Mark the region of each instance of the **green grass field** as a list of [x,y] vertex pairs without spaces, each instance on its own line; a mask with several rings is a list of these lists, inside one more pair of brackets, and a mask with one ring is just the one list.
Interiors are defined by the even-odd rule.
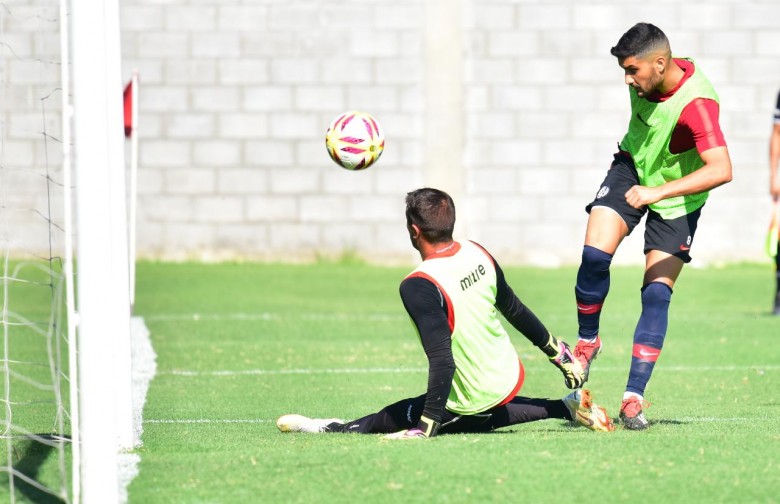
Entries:
[[[15,478],[13,492],[17,502],[53,503],[61,501],[57,495],[66,495],[70,484],[71,456],[70,443],[62,439],[70,433],[69,419],[66,413],[69,409],[69,387],[66,379],[68,359],[67,335],[64,300],[64,281],[57,261],[33,260],[13,262],[4,265],[5,279],[0,298],[2,325],[1,364],[3,391],[1,398],[4,412],[0,445],[0,502],[11,502],[10,466],[33,481]],[[52,366],[59,368],[61,373],[52,373]]]
[[[250,264],[215,265],[142,263],[138,269],[136,314],[145,318],[157,356],[158,373],[150,388],[145,410],[140,472],[129,488],[130,503],[545,502],[592,500],[607,502],[778,502],[780,498],[780,319],[769,315],[773,277],[770,265],[737,265],[721,269],[683,270],[671,304],[669,336],[646,395],[652,406],[645,412],[653,426],[645,432],[596,433],[555,420],[526,424],[488,434],[442,436],[428,440],[390,442],[377,436],[281,434],[273,423],[279,415],[291,412],[320,417],[357,418],[396,400],[424,392],[426,383],[425,359],[396,291],[407,270],[348,263],[325,263],[310,265]],[[639,313],[640,268],[613,268],[611,292],[602,315],[603,352],[593,367],[588,387],[613,416],[617,415],[629,365],[632,333]],[[574,268],[551,269],[505,268],[510,285],[556,334],[574,342],[577,328],[573,297]],[[568,392],[558,371],[518,333],[511,333],[528,372],[522,396],[562,397]]]
[[[377,267],[348,261],[307,265],[140,263],[135,314],[145,318],[157,356],[158,374],[151,383],[145,410],[140,472],[128,489],[131,504],[175,503],[508,502],[556,502],[587,499],[608,502],[780,502],[780,345],[780,318],[769,316],[774,276],[770,265],[743,265],[684,271],[673,296],[668,340],[647,392],[651,430],[596,433],[556,420],[521,425],[488,434],[439,436],[435,439],[392,442],[378,436],[283,434],[277,431],[274,419],[285,413],[352,419],[374,411],[398,399],[425,392],[427,363],[396,291],[408,269]],[[594,365],[588,387],[613,416],[617,414],[629,366],[632,332],[639,313],[640,268],[613,268],[612,287],[602,318],[603,352]],[[573,342],[576,329],[573,295],[574,269],[505,268],[512,287],[555,333]],[[69,448],[63,454],[28,440],[1,441],[17,470],[55,489],[60,488],[59,465],[68,467]],[[520,335],[510,330],[527,372],[523,396],[563,397],[568,392],[558,371]],[[31,403],[14,409],[13,422],[38,434],[53,433],[54,408],[45,391],[12,376],[12,400]],[[50,293],[22,284],[8,291],[15,310],[35,320],[46,319]],[[34,363],[47,351],[35,331],[13,327],[9,339],[11,355]],[[0,480],[0,502],[61,502],[18,479],[13,501],[6,472]],[[43,368],[29,375],[44,384],[48,371]]]

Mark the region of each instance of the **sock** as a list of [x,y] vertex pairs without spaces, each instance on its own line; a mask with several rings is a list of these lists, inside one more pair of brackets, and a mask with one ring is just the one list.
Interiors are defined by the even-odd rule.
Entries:
[[[778,251],[776,257],[776,299],[780,299],[780,250]],[[780,248],[780,244],[778,247],[780,249]]]
[[780,314],[780,252],[778,255],[778,265],[776,271],[776,290],[774,298],[773,313],[776,314]]
[[776,271],[776,296],[775,294],[776,304],[780,301],[780,267],[779,265]]
[[636,397],[639,401],[643,401],[643,396],[634,392],[630,392],[626,391],[627,392],[624,392],[622,400],[625,401],[631,398],[632,397]]
[[664,343],[668,324],[668,311],[672,293],[672,289],[665,284],[658,282],[653,282],[641,288],[642,312],[635,331],[631,365],[626,391],[644,397],[644,392]]
[[577,276],[577,282],[575,288],[575,295],[577,304],[580,339],[593,340],[598,336],[601,310],[609,290],[610,280],[609,268],[612,260],[612,255],[590,246],[583,246],[582,261]]
[[780,315],[780,243],[779,241],[777,252],[775,256],[776,278],[776,289],[775,293],[772,313],[776,315]]

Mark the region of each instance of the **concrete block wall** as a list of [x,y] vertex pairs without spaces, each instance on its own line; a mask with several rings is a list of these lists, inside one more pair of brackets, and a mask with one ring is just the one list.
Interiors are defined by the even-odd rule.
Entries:
[[62,97],[60,87],[59,5],[53,1],[43,5],[37,2],[18,1],[4,2],[0,9],[0,248],[20,258],[30,259],[50,256],[49,249],[59,253],[64,242],[63,225],[62,131],[61,126]]
[[[704,211],[692,253],[698,263],[763,259],[762,243],[769,215],[767,152],[772,113],[780,82],[779,3],[773,0],[689,2],[658,1],[652,10],[637,1],[431,0],[254,0],[124,0],[120,3],[124,79],[137,69],[141,79],[138,253],[141,258],[300,260],[351,253],[379,262],[408,262],[415,259],[404,230],[403,199],[407,191],[425,185],[439,186],[455,195],[459,216],[457,233],[482,242],[505,263],[554,265],[578,262],[587,217],[582,208],[594,195],[628,122],[628,98],[621,71],[608,49],[637,21],[654,22],[669,35],[675,54],[693,57],[721,94],[721,120],[734,164],[735,182],[714,191]],[[385,128],[387,147],[379,163],[364,172],[347,172],[328,158],[323,141],[326,128],[335,116],[348,108],[371,112]],[[27,166],[34,143],[19,132],[36,128],[38,110],[3,109],[4,118],[16,132],[5,135],[4,165]],[[26,55],[57,45],[47,38],[38,41],[22,27],[5,26],[4,39]],[[617,263],[641,262],[642,227],[638,228],[617,254]],[[17,86],[33,85],[13,60],[5,55],[6,80]],[[11,6],[15,10],[46,1],[32,0]],[[30,187],[14,194],[37,194]]]

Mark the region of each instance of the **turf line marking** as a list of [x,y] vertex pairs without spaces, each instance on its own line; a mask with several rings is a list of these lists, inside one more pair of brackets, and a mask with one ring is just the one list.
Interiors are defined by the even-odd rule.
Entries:
[[[273,375],[308,375],[331,374],[350,374],[415,373],[428,372],[427,368],[422,367],[416,368],[392,368],[381,367],[377,368],[333,368],[283,369],[279,370],[267,369],[233,370],[200,371],[192,370],[174,370],[158,371],[157,375],[166,375],[190,377],[209,376]],[[739,366],[734,365],[722,366],[670,366],[657,368],[663,372],[670,372],[751,371],[762,374],[766,371],[775,371],[780,370],[780,365],[761,365]],[[606,366],[598,367],[598,371],[618,371],[623,372],[627,370],[628,366]],[[526,366],[527,369],[541,369],[541,366]]]
[[256,424],[274,422],[274,420],[264,419],[216,419],[200,418],[198,419],[145,419],[142,421],[146,424]]
[[751,418],[745,417],[733,417],[729,418],[709,417],[682,417],[674,420],[682,422],[698,422],[703,423],[726,422],[746,422],[767,421],[771,420],[767,417],[755,417]]
[[[132,416],[133,440],[135,449],[142,446],[143,422],[143,408],[146,401],[149,386],[156,373],[156,354],[151,343],[150,335],[142,317],[134,316],[130,318],[131,348],[133,366],[131,379],[132,383]],[[123,452],[118,455],[119,502],[123,504],[128,501],[127,487],[139,473],[140,454],[131,452]]]
[[662,366],[658,368],[667,371],[680,371],[684,372],[689,371],[755,371],[761,373],[767,370],[772,371],[780,369],[780,365],[776,364],[770,364],[760,365],[754,364],[752,365],[739,366],[737,365],[707,366]]
[[360,313],[297,313],[283,314],[262,312],[259,313],[203,314],[199,313],[185,314],[160,314],[147,316],[145,319],[152,322],[163,321],[268,321],[295,320],[324,321],[398,321],[407,320],[408,316],[404,314]]
[[235,371],[230,370],[208,371],[174,370],[158,372],[161,375],[192,376],[226,376],[249,375],[298,375],[321,374],[361,374],[384,373],[411,373],[426,372],[428,368],[340,368],[329,369],[300,369],[278,370],[258,369]]

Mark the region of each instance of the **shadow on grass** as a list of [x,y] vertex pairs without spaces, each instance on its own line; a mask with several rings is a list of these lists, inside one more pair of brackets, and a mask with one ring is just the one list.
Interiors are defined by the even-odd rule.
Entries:
[[[28,439],[13,446],[14,458],[19,458],[14,463],[14,470],[22,474],[27,478],[37,482],[41,468],[51,453],[55,450],[53,446],[39,442],[33,439]],[[15,492],[22,494],[26,499],[37,504],[60,504],[65,502],[62,498],[45,491],[17,476],[13,476]],[[51,435],[43,434],[36,437],[54,441]],[[10,487],[9,481],[5,480],[2,485]]]

